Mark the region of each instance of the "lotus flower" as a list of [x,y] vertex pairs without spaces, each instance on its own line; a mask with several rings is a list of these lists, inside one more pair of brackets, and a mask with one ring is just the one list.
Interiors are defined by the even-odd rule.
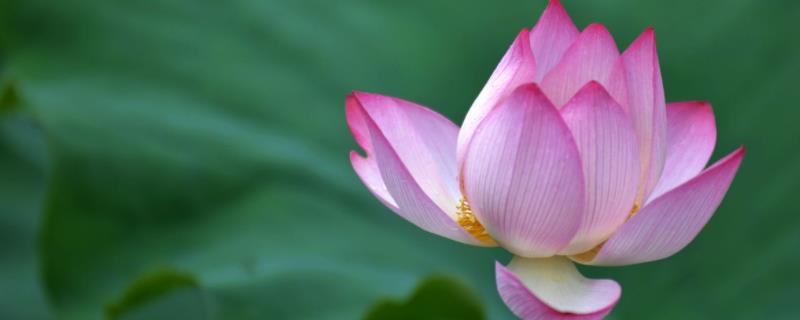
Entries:
[[705,102],[665,103],[653,29],[646,29],[621,55],[606,27],[596,23],[579,32],[558,0],[552,0],[533,29],[521,31],[470,108],[461,128],[432,110],[409,101],[357,91],[346,98],[347,122],[356,140],[366,153],[366,158],[353,151],[350,156],[354,170],[371,192],[391,210],[424,230],[463,243],[478,246],[501,246],[515,255],[507,266],[496,263],[497,288],[504,301],[517,316],[524,319],[600,319],[609,313],[620,297],[621,287],[612,280],[593,280],[582,277],[574,263],[602,266],[630,265],[666,258],[681,250],[698,234],[720,204],[744,156],[742,147],[705,169],[716,142],[716,130],[711,106]]

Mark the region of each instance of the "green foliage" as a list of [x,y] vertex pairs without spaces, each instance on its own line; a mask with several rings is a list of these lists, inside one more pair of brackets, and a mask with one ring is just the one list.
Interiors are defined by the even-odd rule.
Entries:
[[142,275],[127,287],[118,299],[109,303],[105,307],[106,319],[117,319],[122,315],[147,303],[176,291],[186,289],[195,289],[199,287],[199,283],[192,275],[169,269],[161,268]]
[[16,84],[12,81],[5,81],[0,87],[0,114],[1,114],[13,111],[20,103],[18,93],[16,88]]
[[0,319],[52,319],[41,284],[41,277],[38,272],[41,265],[37,251],[37,237],[45,189],[47,158],[46,146],[39,127],[30,115],[20,112],[0,113]]
[[406,301],[386,300],[375,305],[366,315],[365,320],[400,320],[407,319],[430,320],[480,320],[485,319],[484,311],[478,297],[472,292],[470,288],[456,279],[446,276],[432,276],[423,280]]
[[[494,260],[507,261],[502,251],[467,247],[424,233],[382,207],[353,175],[346,153],[356,147],[344,123],[343,97],[353,89],[391,94],[429,105],[458,123],[517,31],[533,22],[545,1],[472,2],[379,0],[83,1],[10,0],[0,3],[0,31],[4,75],[13,75],[14,83],[3,88],[1,101],[23,101],[26,110],[0,114],[0,319],[103,319],[105,305],[128,305],[121,319],[353,319],[363,316],[376,300],[407,295],[419,280],[435,272],[458,278],[476,291],[488,319],[511,319],[494,286]],[[605,22],[624,48],[647,24],[656,26],[668,100],[708,99],[714,104],[719,128],[718,156],[744,143],[749,151],[740,173],[719,212],[691,246],[670,260],[629,267],[584,270],[589,274],[617,279],[623,286],[623,298],[612,316],[618,319],[794,319],[800,312],[797,304],[800,234],[800,204],[793,198],[800,185],[797,75],[800,71],[800,44],[793,32],[800,9],[797,1],[726,0],[653,2],[621,0],[597,1],[563,1],[581,27],[593,21]],[[130,304],[126,289],[139,287],[142,275],[163,266],[197,282]],[[431,304],[423,294],[407,303]],[[390,309],[408,310],[396,302]]]

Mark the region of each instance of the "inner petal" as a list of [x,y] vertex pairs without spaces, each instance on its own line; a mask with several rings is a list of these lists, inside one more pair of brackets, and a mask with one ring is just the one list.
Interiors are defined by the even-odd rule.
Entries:
[[[593,248],[585,252],[578,254],[570,256],[572,260],[583,263],[592,261],[602,248],[606,241],[604,241]],[[637,214],[640,208],[640,203],[636,202],[631,209],[626,220],[626,222],[632,218],[633,216]]]

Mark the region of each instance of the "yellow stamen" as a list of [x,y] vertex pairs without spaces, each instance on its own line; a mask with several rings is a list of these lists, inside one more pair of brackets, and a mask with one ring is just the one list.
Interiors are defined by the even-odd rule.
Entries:
[[640,207],[639,203],[634,203],[632,208],[626,220],[626,221],[634,216],[639,211]]
[[572,258],[578,261],[583,262],[587,262],[592,261],[602,248],[605,243],[606,242],[603,242],[588,251],[578,254],[572,256]]
[[[591,249],[585,252],[578,254],[572,256],[575,260],[583,262],[587,262],[592,261],[602,248],[605,243],[605,241]],[[639,203],[635,203],[627,216],[626,221],[633,217],[639,211],[640,207]]]
[[488,245],[496,245],[496,243],[492,237],[488,233],[483,225],[478,221],[465,197],[461,197],[457,206],[457,221],[461,227],[478,240]]

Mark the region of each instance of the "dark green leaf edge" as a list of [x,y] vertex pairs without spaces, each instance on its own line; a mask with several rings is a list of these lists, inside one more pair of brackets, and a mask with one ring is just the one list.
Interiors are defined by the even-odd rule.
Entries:
[[110,302],[105,305],[105,313],[106,319],[112,320],[117,319],[124,314],[160,297],[166,294],[180,289],[191,288],[195,289],[200,287],[199,282],[194,275],[169,268],[158,268],[142,275],[131,283],[118,298]]
[[484,307],[474,290],[457,278],[445,275],[432,275],[421,281],[410,297],[405,302],[392,299],[386,299],[379,301],[369,310],[364,318],[366,320],[393,320],[408,319],[453,320],[481,320],[486,319]]

